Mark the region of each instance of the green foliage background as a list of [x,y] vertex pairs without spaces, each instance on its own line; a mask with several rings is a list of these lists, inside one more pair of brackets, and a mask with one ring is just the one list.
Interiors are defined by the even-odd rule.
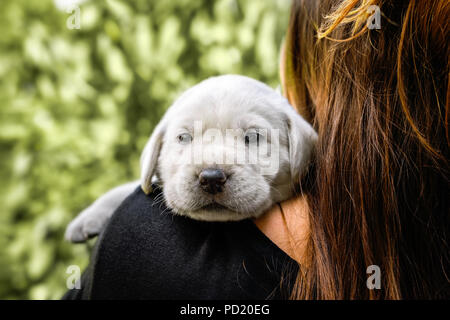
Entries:
[[75,264],[83,268],[87,265],[92,244],[74,245],[63,241],[65,226],[77,213],[110,188],[140,176],[138,162],[141,150],[158,119],[178,94],[203,79],[216,74],[237,73],[251,76],[274,86],[278,85],[278,60],[279,48],[287,25],[289,0],[176,0],[126,0],[86,1],[80,5],[81,30],[68,29],[66,23],[71,14],[57,9],[52,0],[0,0],[0,191],[0,299],[59,299],[66,289],[67,266]]

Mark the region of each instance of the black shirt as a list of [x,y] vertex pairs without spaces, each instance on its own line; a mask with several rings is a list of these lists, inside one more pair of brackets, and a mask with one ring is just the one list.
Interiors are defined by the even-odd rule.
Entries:
[[287,299],[298,270],[298,265],[262,233],[250,219],[236,222],[203,222],[175,215],[162,203],[154,199],[162,197],[161,191],[157,190],[147,197],[138,187],[118,208],[98,240],[92,256],[90,264],[81,279],[81,289],[68,290],[63,299]]

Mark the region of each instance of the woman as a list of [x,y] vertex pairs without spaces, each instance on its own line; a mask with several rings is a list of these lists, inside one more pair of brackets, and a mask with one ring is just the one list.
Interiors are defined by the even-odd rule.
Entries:
[[[309,236],[301,254],[307,267],[299,276],[294,296],[298,298],[317,298],[334,299],[363,298],[384,299],[449,297],[449,248],[448,244],[449,220],[449,143],[448,124],[449,102],[449,52],[448,48],[450,8],[449,1],[384,1],[366,0],[362,1],[296,1],[293,5],[286,52],[285,89],[290,100],[300,113],[312,121],[319,132],[319,143],[313,189],[307,197],[297,201],[301,208],[307,208]],[[381,290],[367,290],[365,271],[372,264],[381,268]],[[368,10],[371,5],[379,6],[382,17],[381,30],[367,28]]]
[[[282,57],[281,76],[285,94],[293,106],[317,128],[319,140],[314,166],[302,183],[303,194],[278,205],[257,220],[234,223],[205,223],[162,214],[151,206],[155,198],[147,198],[138,190],[123,203],[100,239],[91,265],[82,280],[83,290],[68,293],[67,297],[86,298],[253,298],[356,299],[450,298],[448,233],[449,229],[449,142],[448,121],[450,92],[448,79],[449,71],[448,41],[449,37],[450,3],[446,1],[342,0],[295,0],[292,5],[290,22]],[[369,288],[366,283],[368,266],[379,266],[381,283],[379,288]],[[378,5],[381,15],[381,29],[369,29],[367,22],[376,11]]]

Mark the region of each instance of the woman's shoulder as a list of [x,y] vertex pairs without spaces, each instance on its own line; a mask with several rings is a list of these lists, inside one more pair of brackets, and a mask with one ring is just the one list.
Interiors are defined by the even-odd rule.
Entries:
[[[201,299],[211,298],[220,299],[249,299],[282,298],[282,292],[289,292],[290,275],[295,276],[297,269],[297,264],[267,238],[250,220],[235,222],[212,222],[198,221],[173,214],[164,204],[162,192],[158,189],[148,196],[138,188],[122,203],[99,238],[88,273],[89,281],[88,298]],[[284,290],[279,290],[281,279],[287,282]]]

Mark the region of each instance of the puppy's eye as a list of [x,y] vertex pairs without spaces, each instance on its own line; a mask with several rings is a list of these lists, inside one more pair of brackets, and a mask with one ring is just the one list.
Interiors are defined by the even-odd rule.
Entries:
[[192,136],[188,133],[182,133],[177,136],[177,139],[180,144],[189,144],[192,140]]
[[247,145],[251,144],[255,144],[255,142],[258,146],[260,138],[260,137],[259,133],[255,130],[250,130],[246,132],[245,137],[245,144]]

